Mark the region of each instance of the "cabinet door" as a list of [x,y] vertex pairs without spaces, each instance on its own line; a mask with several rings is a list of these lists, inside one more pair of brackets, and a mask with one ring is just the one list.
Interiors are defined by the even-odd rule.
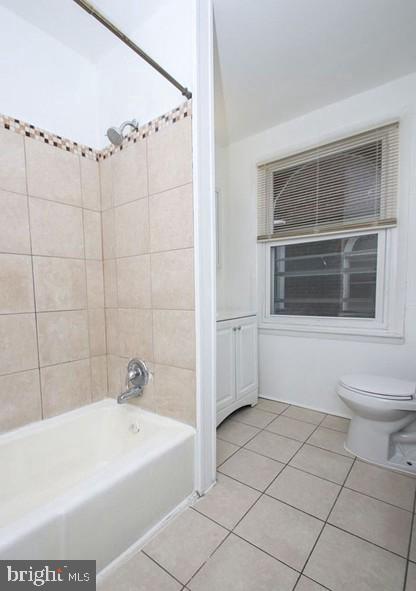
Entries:
[[217,411],[221,410],[231,404],[235,399],[235,331],[232,326],[226,326],[217,328]]
[[237,399],[241,398],[258,387],[258,370],[257,347],[257,324],[256,320],[241,321],[237,328],[236,335],[236,395]]

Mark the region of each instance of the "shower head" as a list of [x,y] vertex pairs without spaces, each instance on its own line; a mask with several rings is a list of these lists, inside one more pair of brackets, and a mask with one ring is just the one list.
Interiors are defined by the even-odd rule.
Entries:
[[123,133],[124,129],[129,126],[136,130],[138,129],[138,123],[136,119],[130,121],[126,121],[119,127],[112,127],[108,128],[106,135],[112,144],[118,146],[122,144],[124,138]]

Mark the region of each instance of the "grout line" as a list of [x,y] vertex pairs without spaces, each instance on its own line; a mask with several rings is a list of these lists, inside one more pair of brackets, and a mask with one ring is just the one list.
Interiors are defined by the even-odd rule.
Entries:
[[[25,167],[26,202],[28,218],[29,243],[30,247],[30,254],[32,277],[33,300],[34,310],[33,310],[36,344],[36,352],[38,364],[37,368],[38,376],[39,390],[41,410],[41,420],[45,419],[43,393],[41,375],[40,352],[39,335],[37,317],[37,309],[36,292],[34,268],[34,260],[32,240],[32,227],[30,213],[30,209],[28,188],[27,167],[26,138],[23,142],[23,147]],[[17,374],[21,372],[13,372]]]
[[[181,585],[183,586],[185,584],[181,581],[171,573],[162,565],[155,559],[150,555],[143,549],[142,549],[137,552],[139,553],[141,552],[155,564],[165,572],[172,578]],[[128,564],[128,561],[127,563],[124,564]]]
[[[410,559],[410,553],[413,541],[416,544],[416,539],[413,540],[413,532],[414,526],[416,522],[415,514],[416,506],[416,492],[415,490],[413,505],[413,513],[411,523],[410,532],[410,536],[408,546],[406,561],[404,580],[403,587],[403,591],[406,591],[408,574]],[[416,528],[415,531],[416,533]]]

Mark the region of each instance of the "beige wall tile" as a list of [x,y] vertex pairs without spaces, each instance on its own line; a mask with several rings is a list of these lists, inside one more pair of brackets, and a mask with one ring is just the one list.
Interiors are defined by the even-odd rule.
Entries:
[[44,366],[82,359],[89,357],[88,328],[88,322],[87,311],[68,311],[64,312],[48,312],[37,314],[38,337],[40,365]]
[[152,328],[152,313],[150,310],[128,309],[120,309],[118,317],[119,319],[119,329],[120,355],[127,358],[138,357],[148,361],[153,359]]
[[186,249],[182,250],[151,254],[152,289],[152,302],[153,308],[166,309],[183,309],[190,310],[194,309],[194,293],[195,289],[194,282],[194,262],[193,249]]
[[185,118],[171,126],[164,128],[157,133],[150,136],[148,140],[149,180],[149,193],[152,194],[167,190],[191,182],[192,178],[192,134],[191,119]]
[[120,355],[119,336],[119,319],[118,317],[119,313],[119,309],[106,309],[105,312],[106,327],[107,349],[107,353],[111,355]]
[[195,371],[160,365],[156,365],[154,373],[155,405],[156,411],[161,414],[194,425],[196,420],[195,399],[196,390]]
[[91,388],[92,400],[96,401],[100,400],[104,398],[108,395],[107,380],[107,358],[104,354],[103,356],[91,357],[90,361],[91,373]]
[[103,250],[103,258],[106,260],[115,258],[115,216],[114,209],[110,209],[102,212],[102,228]]
[[20,314],[16,315],[0,315],[0,375],[13,372],[17,372],[36,368],[38,364],[35,317],[35,314]]
[[133,256],[149,252],[149,226],[148,199],[144,198],[134,202],[115,208],[115,224],[116,246],[116,257]]
[[79,157],[75,154],[57,148],[30,138],[26,138],[26,161],[28,193],[33,197],[42,197],[70,205],[82,205],[81,184],[81,175]]
[[130,308],[151,308],[151,302],[150,262],[150,255],[142,255],[139,256],[123,258],[117,260],[117,280],[118,302],[119,307]]
[[85,262],[82,260],[48,257],[33,257],[34,276],[36,299],[36,309],[41,312],[50,311],[82,309],[87,306],[85,267]]
[[153,317],[154,349],[154,361],[161,364],[190,369],[195,369],[195,319],[194,312],[188,311],[160,310],[153,310]]
[[141,198],[147,196],[147,169],[146,146],[146,140],[139,140],[138,142],[129,145],[121,151],[115,153],[112,159],[113,185],[113,198],[115,206],[136,200]]
[[105,313],[103,309],[88,310],[89,332],[90,356],[100,356],[106,354],[106,341],[105,318]]
[[90,363],[88,359],[78,361],[69,363],[65,363],[49,367],[41,368],[41,380],[43,411],[45,418],[66,412],[91,402],[91,386]]
[[114,259],[112,260],[104,260],[104,284],[105,302],[105,306],[109,308],[113,308],[117,307],[118,303],[117,290],[117,263]]
[[81,182],[82,197],[83,207],[97,211],[101,210],[99,163],[88,158],[81,157],[80,160]]
[[84,221],[83,219],[84,228],[85,257],[88,259],[102,260],[102,242],[101,219],[101,213],[87,210],[83,210]]
[[32,240],[32,250],[34,255],[45,255],[63,257],[84,258],[84,251],[82,209],[41,199],[29,198],[30,224]]
[[99,164],[100,179],[101,195],[101,205],[103,211],[107,210],[113,206],[113,191],[112,168],[112,157],[100,161]]
[[102,261],[86,261],[87,290],[88,304],[88,308],[104,308],[104,289],[103,266]]
[[33,281],[31,257],[24,255],[0,254],[0,314],[4,314],[28,312],[34,311]]
[[4,130],[0,130],[0,189],[26,194],[26,175],[25,164],[24,141],[23,137],[13,132]]
[[128,360],[116,355],[108,355],[107,358],[108,382],[108,394],[113,397],[120,394],[125,385],[127,370]]
[[41,401],[39,377],[39,369],[33,370],[0,377],[0,432],[19,427],[27,423],[42,419]]
[[82,201],[79,157],[74,154],[36,140],[25,138],[28,191],[29,195],[36,197],[41,197],[68,204],[82,206]]
[[26,254],[30,254],[30,241],[27,197],[13,193],[0,190],[0,209],[1,213],[0,220],[0,252],[9,253]]
[[149,201],[150,213],[150,232],[151,252],[172,250],[193,247],[193,203],[192,186],[191,184],[150,197]]

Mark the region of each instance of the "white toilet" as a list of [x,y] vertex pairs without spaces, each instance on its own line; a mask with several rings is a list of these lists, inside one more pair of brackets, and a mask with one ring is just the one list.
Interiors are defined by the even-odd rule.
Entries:
[[416,382],[382,376],[363,374],[353,374],[340,377],[337,389],[338,395],[354,413],[350,425],[345,446],[348,451],[365,460],[399,470],[416,474]]

